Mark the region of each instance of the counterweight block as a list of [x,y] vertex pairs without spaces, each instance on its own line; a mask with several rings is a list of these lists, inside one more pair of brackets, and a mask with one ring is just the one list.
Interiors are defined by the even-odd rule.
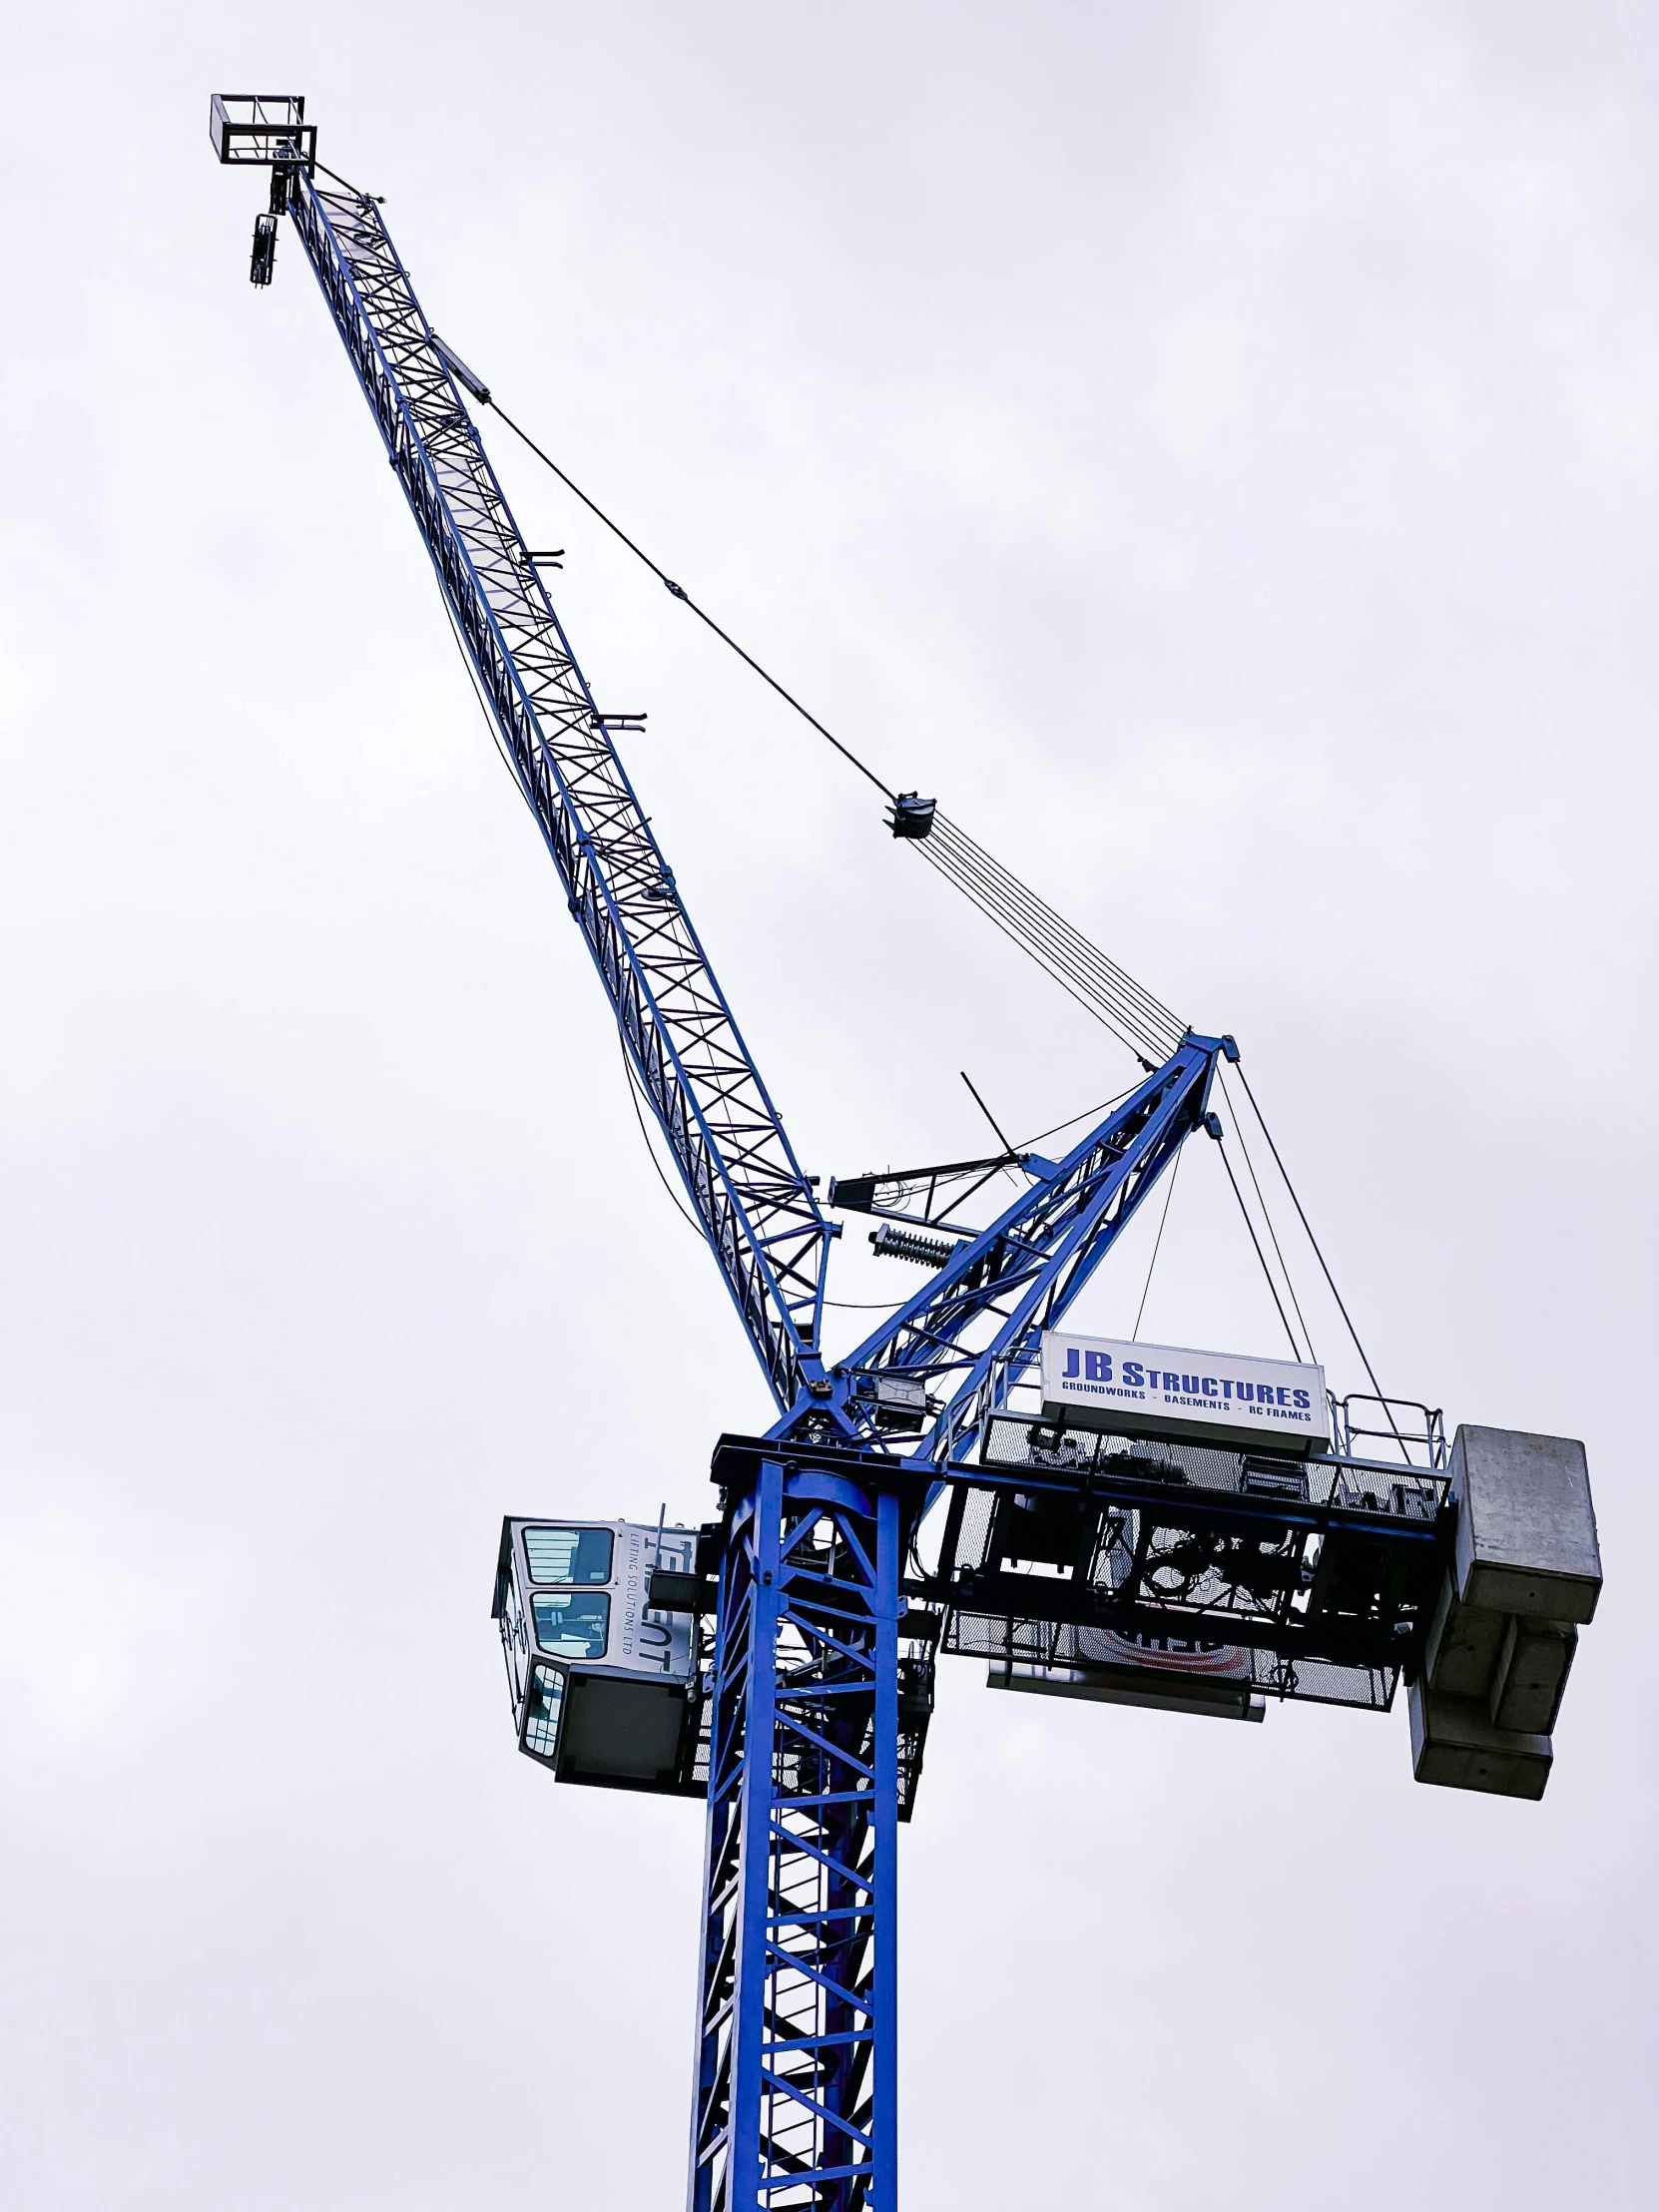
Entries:
[[1419,1782],[1533,1800],[1543,1796],[1553,1761],[1552,1735],[1581,1626],[1592,1619],[1601,1589],[1601,1563],[1584,1446],[1576,1440],[1476,1426],[1458,1428],[1449,1463],[1457,1516],[1453,1558],[1445,1570],[1419,1673],[1408,1691],[1414,1774]]

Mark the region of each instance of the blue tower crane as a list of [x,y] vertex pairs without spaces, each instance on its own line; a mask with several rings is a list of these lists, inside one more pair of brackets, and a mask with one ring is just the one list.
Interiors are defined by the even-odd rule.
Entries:
[[[380,434],[511,773],[538,826],[617,1021],[633,1081],[651,1109],[777,1407],[766,1433],[722,1435],[712,1456],[720,1512],[700,1528],[508,1518],[494,1588],[520,1747],[566,1781],[698,1797],[707,1807],[688,2212],[894,2212],[896,1833],[915,1805],[939,1653],[983,1658],[990,1687],[1255,1720],[1272,1696],[1386,1710],[1406,1682],[1417,1779],[1523,1797],[1541,1795],[1577,1629],[1594,1613],[1601,1569],[1581,1444],[1469,1425],[1447,1446],[1439,1413],[1372,1392],[1329,1398],[1321,1368],[1075,1337],[1067,1312],[1192,1135],[1224,1136],[1211,1093],[1239,1051],[1231,1038],[1195,1034],[1072,932],[915,794],[890,794],[889,827],[997,917],[1132,1046],[1143,1077],[1058,1158],[1026,1151],[831,1182],[826,1204],[876,1220],[875,1251],[925,1267],[928,1279],[844,1358],[827,1362],[821,1339],[832,1225],[802,1168],[629,778],[486,452],[476,422],[492,393],[427,321],[374,199],[323,170],[298,97],[224,94],[211,102],[218,159],[271,171],[250,274],[269,284],[284,214],[315,276]],[[1004,1170],[1023,1188],[989,1223],[969,1219]]]

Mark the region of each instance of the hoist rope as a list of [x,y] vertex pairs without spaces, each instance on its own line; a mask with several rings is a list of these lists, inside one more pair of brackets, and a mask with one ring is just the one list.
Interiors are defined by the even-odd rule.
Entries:
[[1225,1144],[1221,1143],[1217,1147],[1263,1273],[1291,1346],[1293,1361],[1301,1363],[1303,1359],[1302,1350],[1292,1329],[1272,1273],[1268,1266],[1261,1244],[1232,1167]]
[[1291,1199],[1379,1402],[1382,1405],[1395,1440],[1409,1465],[1409,1451],[1394,1419],[1390,1401],[1383,1392],[1320,1247],[1251,1087],[1241,1065],[1236,1072],[1273,1157],[1279,1174]]
[[505,424],[609,531],[720,639],[890,802],[897,797],[881,780],[737,642],[606,513],[592,500],[501,406],[493,396],[487,401]]
[[1242,1121],[1223,1082],[1221,1088],[1256,1197],[1258,1206],[1306,1345],[1310,1362],[1318,1365],[1318,1356],[1313,1346],[1311,1333],[1297,1295],[1293,1277],[1285,1259],[1271,1212],[1267,1204],[1246,1138]]
[[[914,845],[928,862],[1139,1058],[1148,1069],[1168,1058],[1186,1033],[1187,1024],[1104,954],[957,825],[935,811],[929,835],[899,840]],[[607,530],[798,715],[891,803],[899,796],[697,602],[509,415],[489,389],[472,379],[465,384],[473,397],[492,407],[501,420]]]
[[702,1223],[689,1213],[674,1189],[659,1159],[642,1111],[640,1082],[625,1041],[619,1028],[618,1037],[627,1081],[630,1100],[641,1135],[658,1178],[675,1209],[700,1238],[707,1243],[707,1232]]
[[982,879],[1004,904],[1025,914],[1032,927],[1052,938],[1057,956],[1074,962],[1085,979],[1121,1001],[1126,1018],[1172,1025],[1177,1043],[1185,1028],[1161,1003],[981,847],[952,821],[935,819],[934,835],[940,838],[941,850]]
[[1168,1058],[1184,1036],[1187,1026],[949,819],[935,812],[931,835],[914,841],[921,855],[1138,1056],[1148,1069]]
[[1184,1146],[1177,1150],[1170,1171],[1165,1200],[1130,1341],[1138,1341],[1143,1317],[1171,1206],[1176,1178],[1186,1150]]

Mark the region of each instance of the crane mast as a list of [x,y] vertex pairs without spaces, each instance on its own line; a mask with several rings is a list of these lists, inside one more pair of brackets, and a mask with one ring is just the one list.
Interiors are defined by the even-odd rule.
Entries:
[[[272,172],[250,275],[271,281],[280,216],[289,217],[375,421],[513,778],[536,820],[656,1120],[776,1403],[767,1432],[722,1436],[712,1457],[720,1514],[700,1529],[508,1519],[494,1593],[520,1747],[566,1780],[692,1796],[708,1804],[687,2212],[896,2212],[896,1834],[915,1802],[939,1651],[986,1658],[990,1686],[1258,1720],[1270,1695],[1387,1710],[1406,1681],[1417,1779],[1535,1798],[1549,1772],[1553,1723],[1579,1625],[1592,1616],[1601,1573],[1581,1444],[1465,1428],[1448,1451],[1436,1411],[1407,1437],[1397,1401],[1380,1401],[1401,1463],[1366,1458],[1364,1419],[1325,1393],[1324,1370],[1075,1340],[1061,1370],[1066,1314],[1191,1135],[1224,1136],[1211,1088],[1238,1046],[1190,1030],[1058,1160],[1029,1151],[830,1184],[830,1204],[883,1222],[872,1242],[929,1268],[929,1280],[836,1363],[821,1349],[827,1259],[833,1236],[727,1001],[485,450],[473,412],[491,393],[429,325],[374,200],[321,170],[302,99],[229,94],[212,101],[211,134],[219,160]],[[986,1227],[958,1217],[1005,1170],[1025,1186]],[[925,838],[934,810],[911,794],[894,800],[893,834]]]

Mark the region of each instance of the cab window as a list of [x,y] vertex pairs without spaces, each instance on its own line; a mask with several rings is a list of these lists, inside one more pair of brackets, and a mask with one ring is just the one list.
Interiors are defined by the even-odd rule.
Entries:
[[551,1758],[555,1751],[564,1686],[563,1671],[537,1662],[533,1669],[525,1733],[525,1749],[536,1757]]
[[594,1591],[534,1592],[531,1601],[537,1645],[541,1650],[569,1658],[597,1658],[603,1656],[607,1644],[610,1603],[609,1593]]
[[611,1579],[614,1537],[611,1529],[535,1527],[524,1530],[524,1541],[531,1582],[605,1584]]

